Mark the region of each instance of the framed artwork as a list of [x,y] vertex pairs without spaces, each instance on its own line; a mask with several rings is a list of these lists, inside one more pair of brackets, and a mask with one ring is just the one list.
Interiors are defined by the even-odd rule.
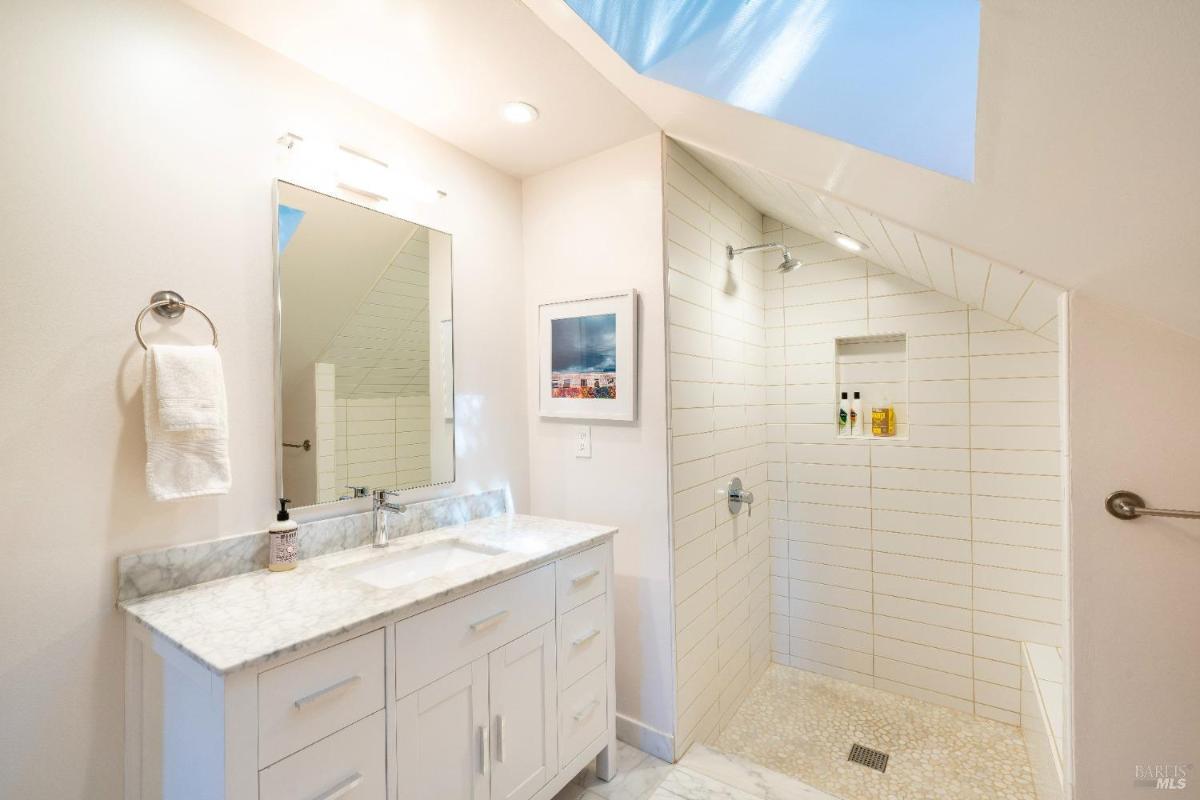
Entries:
[[631,421],[635,420],[637,389],[637,294],[633,290],[622,294],[539,305],[539,350],[540,366],[538,374],[539,414],[544,417]]

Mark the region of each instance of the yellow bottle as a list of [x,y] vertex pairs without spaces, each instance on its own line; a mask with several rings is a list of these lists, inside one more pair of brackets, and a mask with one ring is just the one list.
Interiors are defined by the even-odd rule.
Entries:
[[872,408],[872,435],[878,437],[890,437],[895,435],[895,415],[894,408],[889,404],[884,406]]

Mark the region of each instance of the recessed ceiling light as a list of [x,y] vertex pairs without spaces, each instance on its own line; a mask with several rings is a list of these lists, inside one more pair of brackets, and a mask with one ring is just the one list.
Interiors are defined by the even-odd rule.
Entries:
[[537,108],[530,104],[518,101],[514,101],[505,104],[502,108],[502,114],[505,120],[513,124],[527,124],[537,119],[539,115]]
[[834,235],[834,241],[840,247],[851,252],[860,252],[867,248],[867,245],[857,239],[835,230]]

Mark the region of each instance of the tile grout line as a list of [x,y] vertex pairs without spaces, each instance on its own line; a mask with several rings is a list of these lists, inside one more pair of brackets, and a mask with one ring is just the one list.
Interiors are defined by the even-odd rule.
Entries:
[[[976,695],[976,668],[975,637],[976,619],[975,614],[976,596],[975,591],[976,585],[975,528],[975,479],[975,457],[974,448],[970,448],[968,452],[969,480],[971,492],[968,496],[968,507],[970,511],[969,529],[970,533],[969,548],[971,576],[970,595],[971,654],[972,698],[973,711],[977,712],[979,701]],[[968,431],[973,430],[972,397],[972,387],[971,330],[970,319],[968,315],[966,339],[968,357],[967,364],[967,415]]]

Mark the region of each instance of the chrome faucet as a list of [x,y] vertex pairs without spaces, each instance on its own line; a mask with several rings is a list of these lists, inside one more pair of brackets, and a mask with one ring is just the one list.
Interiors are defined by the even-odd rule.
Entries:
[[371,520],[373,540],[373,546],[379,548],[388,546],[387,515],[389,511],[403,513],[407,511],[406,505],[389,502],[388,497],[396,493],[381,489],[376,489],[372,494],[372,516]]

